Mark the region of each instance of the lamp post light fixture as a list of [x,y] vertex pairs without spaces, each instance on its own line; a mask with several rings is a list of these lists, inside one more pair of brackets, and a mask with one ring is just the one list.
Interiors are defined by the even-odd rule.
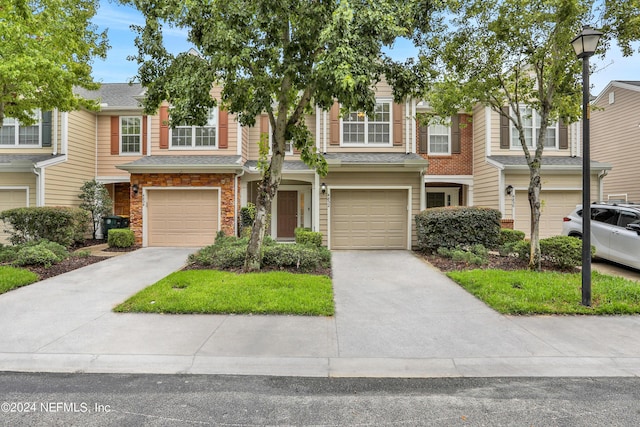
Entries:
[[590,112],[589,105],[590,101],[589,80],[589,59],[596,51],[599,40],[603,33],[596,30],[589,26],[584,26],[582,32],[575,37],[571,43],[575,51],[578,58],[582,59],[583,63],[582,77],[583,97],[583,164],[582,205],[583,209],[582,218],[582,304],[585,306],[591,306],[591,220],[590,197],[590,130],[589,126]]

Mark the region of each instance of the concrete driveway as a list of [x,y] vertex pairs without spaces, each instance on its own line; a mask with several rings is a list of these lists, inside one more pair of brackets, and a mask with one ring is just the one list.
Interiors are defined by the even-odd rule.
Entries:
[[404,251],[335,252],[333,256],[336,315],[330,318],[286,316],[192,315],[116,314],[110,309],[136,292],[181,267],[192,250],[175,248],[147,248],[101,262],[0,296],[0,370],[11,371],[159,373],[254,374],[266,375],[410,377],[465,376],[634,376],[640,375],[640,320],[637,316],[603,317],[540,316],[532,317],[510,317],[497,314],[412,253]]

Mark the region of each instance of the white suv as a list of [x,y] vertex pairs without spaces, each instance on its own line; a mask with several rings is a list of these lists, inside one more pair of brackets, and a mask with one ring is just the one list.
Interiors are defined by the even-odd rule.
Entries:
[[[640,205],[630,204],[617,204],[595,203],[591,205],[591,243],[596,249],[595,256],[612,261],[640,270]],[[582,238],[582,205],[578,205],[568,216],[564,218],[562,234]]]

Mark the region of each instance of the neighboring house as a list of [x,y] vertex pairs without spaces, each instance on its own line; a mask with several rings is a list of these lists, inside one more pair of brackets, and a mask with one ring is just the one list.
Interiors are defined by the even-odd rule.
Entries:
[[640,144],[640,81],[611,81],[593,102],[590,121],[590,143],[592,157],[611,163],[613,167],[604,181],[604,187],[598,198],[599,201],[626,201],[640,203],[640,180],[637,175],[640,168],[640,160],[637,155]]
[[[530,208],[528,200],[529,171],[516,130],[509,120],[489,108],[478,105],[473,110],[473,175],[474,179],[473,204],[498,209],[503,213],[503,219],[514,221],[513,227],[530,235]],[[561,234],[562,218],[574,209],[582,200],[582,162],[580,143],[580,123],[575,123],[567,127],[561,123],[557,123],[548,129],[542,161],[541,170],[542,187],[541,198],[540,237],[548,237]],[[603,178],[611,168],[610,164],[597,161],[595,156],[591,158],[591,199],[595,201],[602,190]],[[522,106],[522,113],[530,118],[524,124],[532,147],[539,127],[537,114]]]
[[[0,129],[0,211],[18,207],[41,206],[78,206],[80,202],[78,196],[82,184],[95,176],[96,160],[95,162],[96,140],[95,136],[96,122],[95,113],[82,110],[69,113],[54,111],[34,112],[38,121],[32,126],[24,126],[12,118],[5,118]],[[0,227],[0,238],[3,242],[6,238]]]

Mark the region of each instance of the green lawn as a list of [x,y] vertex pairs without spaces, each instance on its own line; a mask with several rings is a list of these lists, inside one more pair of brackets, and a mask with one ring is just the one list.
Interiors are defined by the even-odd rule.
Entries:
[[333,292],[331,278],[324,276],[275,272],[239,274],[215,270],[188,270],[176,272],[143,290],[115,308],[116,312],[190,313],[209,314],[285,314],[330,316],[334,314]]
[[603,315],[626,314],[640,314],[640,283],[622,278],[605,275],[594,272],[592,278],[592,307],[581,306],[581,275],[551,272],[535,272],[523,270],[512,271],[494,270],[470,270],[451,272],[447,275],[471,293],[500,313],[521,315],[536,314],[598,314]]
[[39,280],[39,276],[31,271],[24,269],[5,266],[0,266],[0,294],[7,292],[13,289],[33,283]]

